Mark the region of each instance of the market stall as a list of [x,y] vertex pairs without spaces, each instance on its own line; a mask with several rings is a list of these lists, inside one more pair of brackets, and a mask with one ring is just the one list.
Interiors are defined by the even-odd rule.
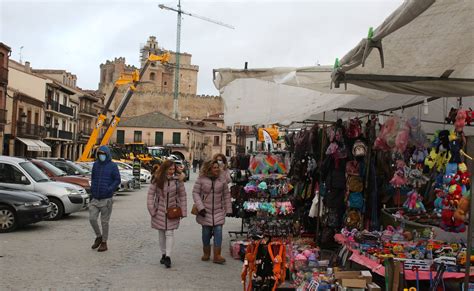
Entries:
[[[403,272],[407,280],[437,276],[442,279],[469,277],[472,245],[472,216],[468,215],[471,196],[470,180],[471,176],[474,129],[471,125],[474,103],[474,72],[473,43],[463,39],[474,30],[473,5],[466,1],[442,1],[421,0],[406,2],[375,30],[370,29],[367,37],[332,67],[281,68],[245,70],[219,69],[214,71],[215,83],[226,103],[225,122],[251,125],[276,123],[287,125],[299,122],[287,142],[292,158],[289,177],[293,186],[293,197],[306,197],[309,202],[299,206],[304,209],[308,204],[316,221],[316,239],[318,248],[333,239],[351,252],[350,258],[378,274],[386,276],[387,271],[406,263],[406,257],[416,254],[419,258],[411,258],[407,265],[417,263],[428,270],[424,273]],[[350,242],[350,234],[366,230],[378,239],[369,251]],[[458,247],[444,248],[443,255],[426,252],[427,246],[441,238],[434,251],[452,243]],[[398,235],[401,243],[393,244],[392,239]],[[384,269],[385,259],[394,264]],[[389,247],[380,246],[381,241],[389,241]],[[374,255],[374,250],[386,253]],[[297,215],[310,216],[304,211]],[[430,272],[431,268],[436,268],[436,274]],[[340,229],[346,235],[341,238]]]

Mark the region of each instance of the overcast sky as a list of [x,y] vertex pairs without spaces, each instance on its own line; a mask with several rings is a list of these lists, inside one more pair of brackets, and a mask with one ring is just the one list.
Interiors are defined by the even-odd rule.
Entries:
[[[193,54],[192,63],[200,67],[198,79],[198,94],[219,94],[212,82],[212,70],[216,68],[243,68],[245,60],[249,62],[249,68],[291,66],[332,65],[336,57],[341,57],[365,37],[370,26],[377,27],[403,0],[354,0],[272,1],[220,1],[182,0],[182,9],[235,26],[233,30],[184,15],[182,23],[181,51]],[[176,7],[177,1],[123,0],[94,0],[80,1],[54,0],[44,1],[0,0],[0,40],[12,48],[12,59],[19,61],[21,45],[23,61],[30,61],[34,69],[64,69],[77,75],[79,86],[86,89],[97,89],[99,80],[99,65],[109,59],[123,56],[128,64],[139,65],[139,48],[151,34],[156,36],[160,46],[174,51],[176,47],[176,16],[174,12],[159,9],[158,4]]]

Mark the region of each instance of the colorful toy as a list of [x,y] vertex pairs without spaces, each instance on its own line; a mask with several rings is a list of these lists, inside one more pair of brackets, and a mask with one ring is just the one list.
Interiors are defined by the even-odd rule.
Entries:
[[418,213],[424,213],[427,211],[426,210],[421,200],[422,200],[421,196],[415,191],[413,190],[407,194],[407,199],[403,205],[407,210],[408,212],[420,214]]

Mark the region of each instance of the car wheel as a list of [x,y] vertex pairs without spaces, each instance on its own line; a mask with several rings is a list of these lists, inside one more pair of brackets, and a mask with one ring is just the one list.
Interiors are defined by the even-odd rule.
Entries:
[[62,203],[59,199],[53,197],[49,197],[50,202],[52,207],[52,212],[51,210],[50,217],[46,220],[57,220],[62,218],[64,214],[64,207]]
[[15,213],[14,212],[10,207],[6,206],[0,206],[0,233],[3,233],[13,231],[17,226]]

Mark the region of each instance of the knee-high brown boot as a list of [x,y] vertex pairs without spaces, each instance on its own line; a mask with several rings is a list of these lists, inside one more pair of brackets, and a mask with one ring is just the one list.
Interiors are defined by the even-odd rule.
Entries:
[[214,247],[214,256],[213,261],[214,263],[221,264],[225,263],[225,258],[221,256],[221,247]]
[[209,261],[211,253],[211,246],[203,246],[203,255],[201,259],[203,261]]

